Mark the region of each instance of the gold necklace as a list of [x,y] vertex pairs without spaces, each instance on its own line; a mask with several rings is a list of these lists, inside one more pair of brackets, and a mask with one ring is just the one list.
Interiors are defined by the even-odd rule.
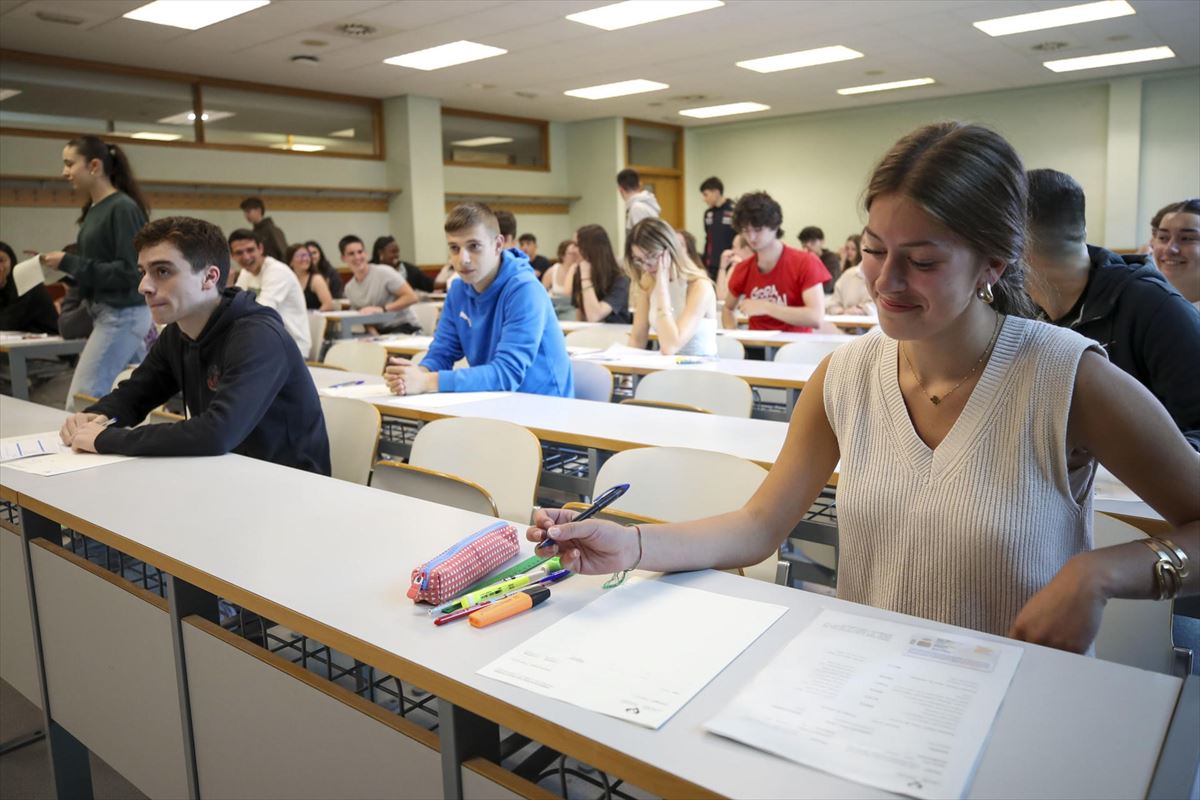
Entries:
[[938,405],[961,386],[968,379],[973,375],[987,356],[991,351],[997,339],[1003,317],[998,314],[992,336],[988,344],[968,373],[951,389],[940,396],[930,394],[926,389],[919,375],[913,366],[903,346],[899,347],[909,369],[921,390],[933,405]]

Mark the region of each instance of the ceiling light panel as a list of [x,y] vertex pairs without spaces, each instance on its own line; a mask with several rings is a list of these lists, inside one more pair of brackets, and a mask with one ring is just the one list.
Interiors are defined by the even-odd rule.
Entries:
[[22,93],[22,90],[4,88],[0,88],[0,102],[1,102]]
[[450,43],[385,59],[383,63],[426,71],[430,71],[502,55],[508,52],[504,49],[465,40]]
[[735,103],[681,110],[678,114],[689,117],[704,119],[758,112],[769,110],[770,106],[755,102],[739,102]]
[[863,53],[841,45],[833,46],[794,52],[736,62],[736,66],[761,73],[770,73],[861,58]]
[[919,78],[838,89],[836,94],[843,95],[851,95],[915,87],[937,83],[932,77]]
[[1042,63],[1045,67],[1055,72],[1066,72],[1098,68],[1174,58],[1175,54],[1171,48],[1166,46],[1155,47],[1104,54],[1047,61]]
[[642,79],[630,80],[565,91],[564,94],[568,96],[586,99],[597,100],[642,93],[663,90],[669,88],[668,84]]
[[197,30],[268,5],[271,0],[156,0],[124,14],[124,18],[190,30]]
[[134,132],[127,135],[131,138],[152,141],[175,141],[182,138],[182,134],[177,134],[154,132]]
[[986,20],[973,23],[974,27],[994,37],[1054,28],[1130,15],[1137,13],[1125,0],[1104,0],[1102,1]]
[[454,145],[468,147],[480,147],[499,144],[505,144],[513,142],[514,138],[494,136],[486,136],[477,138],[455,141],[451,142]]
[[573,14],[567,15],[566,19],[608,31],[617,30],[717,8],[725,5],[721,0],[628,0]]

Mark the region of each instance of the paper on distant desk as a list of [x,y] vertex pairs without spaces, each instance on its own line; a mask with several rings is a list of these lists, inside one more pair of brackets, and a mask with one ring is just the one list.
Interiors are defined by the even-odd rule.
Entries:
[[399,407],[424,408],[437,408],[448,407],[478,401],[495,399],[507,396],[509,392],[468,392],[462,393],[442,392],[419,395],[391,397],[385,404]]
[[12,437],[0,439],[0,462],[8,462],[27,458],[45,456],[64,451],[69,449],[62,442],[58,432],[51,433]]
[[552,625],[481,669],[480,674],[591,710],[657,730],[786,611],[786,607],[671,585],[660,580],[637,580],[606,593],[582,609]]
[[333,386],[321,388],[317,391],[323,395],[337,397],[361,399],[368,398],[385,397],[391,394],[386,384],[382,383],[375,383],[371,384],[359,384],[344,386]]
[[19,296],[25,294],[36,286],[45,282],[56,282],[67,275],[56,269],[43,268],[38,255],[33,257],[19,263],[13,267],[12,272],[15,287]]
[[1023,653],[1018,647],[840,612],[825,610],[770,663],[726,708],[705,726],[711,731],[757,748],[854,781],[914,797],[940,800],[964,796],[993,722]]
[[[36,475],[50,476],[82,470],[127,460],[129,456],[74,452],[62,445],[58,431],[0,439],[0,450],[3,454],[4,467]],[[17,452],[17,448],[36,447],[35,441],[40,442],[42,447],[49,449],[53,448],[53,452],[35,457],[18,457],[11,459],[9,454]]]
[[1097,465],[1094,481],[1094,497],[1098,499],[1138,503],[1143,501],[1109,471],[1101,465]]

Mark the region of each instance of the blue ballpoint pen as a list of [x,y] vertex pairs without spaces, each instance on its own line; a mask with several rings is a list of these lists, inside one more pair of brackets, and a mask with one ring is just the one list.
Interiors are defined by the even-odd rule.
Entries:
[[[571,521],[580,522],[593,516],[611,504],[623,495],[630,488],[629,484],[619,484],[609,489],[596,498],[592,504]],[[535,545],[535,550],[550,546],[556,543],[548,537]]]
[[351,386],[361,385],[365,384],[365,380],[359,379],[361,380],[356,380],[343,382],[331,385],[329,388],[339,388]]

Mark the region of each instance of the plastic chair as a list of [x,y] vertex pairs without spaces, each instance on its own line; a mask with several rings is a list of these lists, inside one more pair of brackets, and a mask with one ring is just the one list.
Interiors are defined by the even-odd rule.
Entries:
[[718,357],[722,359],[730,359],[745,360],[745,348],[741,341],[733,337],[717,334],[716,339]]
[[542,468],[542,450],[540,442],[528,429],[512,423],[498,420],[461,417],[440,419],[428,423],[419,430],[414,440],[408,461],[410,465],[454,476],[481,486],[494,500],[498,517],[526,524],[531,518],[534,499]]
[[797,341],[783,346],[777,351],[773,360],[778,363],[791,363],[818,364],[828,355],[845,343],[841,342],[814,341]]
[[132,374],[135,368],[136,367],[127,367],[118,374],[114,380],[112,385],[112,389],[115,390],[119,384],[129,378]]
[[753,391],[745,380],[737,376],[718,372],[690,369],[672,369],[650,373],[640,380],[634,394],[635,399],[690,405],[719,415],[750,418],[753,406]]
[[327,326],[327,320],[321,312],[310,311],[308,315],[309,319],[311,346],[306,360],[313,362],[320,362],[324,345]]
[[[631,489],[609,507],[614,511],[667,522],[689,521],[741,509],[765,479],[768,470],[747,460],[727,454],[688,448],[664,447],[647,447],[618,452],[601,466],[596,478],[596,490],[600,491],[617,484],[630,483]],[[758,564],[744,568],[743,573],[749,577],[775,583],[778,571],[778,555],[774,554]]]
[[418,302],[410,307],[416,319],[417,323],[425,334],[431,334],[435,331],[438,318],[441,310],[440,303],[434,302]]
[[[1169,601],[1112,599],[1107,602],[1095,643],[1095,654],[1099,658],[1146,670],[1181,676],[1186,675],[1192,651],[1174,647],[1172,633],[1172,616],[1173,604]],[[1102,513],[1095,513],[1094,518],[1094,548],[1101,548],[1146,538],[1146,534],[1133,526]]]
[[596,325],[572,331],[565,336],[566,346],[605,349],[614,344],[624,345],[628,342],[630,331],[629,326],[617,325]]
[[603,402],[611,402],[613,390],[613,376],[609,370],[601,364],[587,360],[571,359],[576,399],[589,400]]
[[489,493],[477,484],[457,476],[391,460],[384,460],[376,463],[371,483],[372,487],[494,517],[498,514],[495,502]]
[[382,345],[372,342],[350,341],[337,341],[326,354],[324,363],[350,371],[382,376],[388,355],[386,348]]
[[328,436],[333,477],[368,486],[376,453],[381,427],[381,416],[374,406],[362,400],[352,398],[332,397],[321,395],[320,399]]

